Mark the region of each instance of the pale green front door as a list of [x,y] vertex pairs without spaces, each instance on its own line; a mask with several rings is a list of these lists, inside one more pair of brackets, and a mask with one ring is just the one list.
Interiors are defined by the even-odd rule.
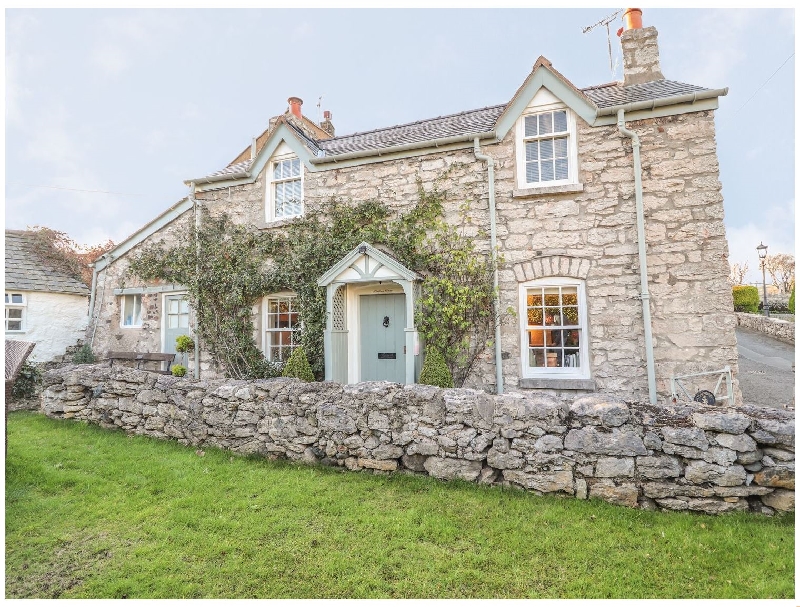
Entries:
[[405,384],[405,330],[406,319],[404,294],[360,295],[361,381],[385,380]]
[[[187,299],[182,295],[167,295],[165,299],[164,321],[165,325],[164,336],[164,353],[176,353],[176,338],[181,335],[192,335],[189,325],[189,304]],[[181,359],[181,355],[177,355],[175,363],[186,364]]]

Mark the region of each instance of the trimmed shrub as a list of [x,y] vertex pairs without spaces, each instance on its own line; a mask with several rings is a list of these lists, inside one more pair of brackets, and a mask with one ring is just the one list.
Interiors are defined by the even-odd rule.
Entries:
[[420,384],[437,386],[443,388],[453,388],[454,386],[452,375],[445,362],[443,355],[435,348],[428,348],[419,379]]
[[185,366],[179,364],[171,366],[171,372],[173,376],[179,377],[183,377],[186,375],[187,369]]
[[191,337],[187,335],[181,335],[176,338],[176,351],[180,353],[185,353],[194,350],[195,344]]
[[733,286],[732,288],[734,307],[735,312],[741,312],[758,313],[759,307],[760,299],[757,287],[751,286]]
[[789,313],[794,314],[795,312],[795,289],[793,286],[791,293],[788,304]]
[[314,375],[304,350],[302,346],[298,346],[293,351],[285,365],[282,372],[282,377],[291,377],[300,379],[304,381],[311,382],[315,381]]
[[73,356],[73,364],[90,364],[96,362],[96,358],[93,353],[91,348],[88,344],[84,344],[81,348],[77,350]]

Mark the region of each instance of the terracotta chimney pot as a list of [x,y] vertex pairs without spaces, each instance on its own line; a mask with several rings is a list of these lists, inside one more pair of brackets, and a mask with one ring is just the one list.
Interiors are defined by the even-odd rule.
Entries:
[[301,107],[304,101],[298,97],[290,97],[288,100],[290,112],[299,119],[302,119],[302,112]]
[[639,29],[643,28],[642,21],[642,10],[639,8],[626,8],[623,14],[624,30]]

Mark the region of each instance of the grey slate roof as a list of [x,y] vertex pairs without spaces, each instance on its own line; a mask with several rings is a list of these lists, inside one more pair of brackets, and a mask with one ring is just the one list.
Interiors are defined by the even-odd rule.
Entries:
[[644,83],[625,86],[617,82],[580,89],[598,108],[604,108],[622,104],[666,98],[696,92],[710,90],[706,88],[665,79]]
[[89,295],[89,290],[85,284],[59,270],[45,266],[36,252],[32,232],[12,230],[5,230],[5,290],[38,291],[84,295]]
[[[501,104],[420,121],[327,139],[315,140],[302,130],[296,127],[290,121],[286,123],[293,130],[314,156],[319,156],[320,149],[325,156],[331,157],[352,152],[377,151],[394,146],[431,141],[441,138],[492,131],[498,119],[508,104]],[[579,89],[597,109],[629,103],[674,97],[685,94],[710,90],[699,86],[664,79],[646,83],[624,86],[620,81]],[[208,177],[232,174],[249,169],[251,161],[247,160],[229,166],[212,174]]]
[[233,175],[248,170],[252,162],[253,161],[249,159],[244,161],[229,165],[229,166],[219,171],[210,174],[206,177],[213,177],[225,175]]
[[491,131],[497,119],[505,108],[503,104],[415,122],[406,124],[318,141],[318,145],[328,156],[373,149],[377,150],[394,146],[454,136]]

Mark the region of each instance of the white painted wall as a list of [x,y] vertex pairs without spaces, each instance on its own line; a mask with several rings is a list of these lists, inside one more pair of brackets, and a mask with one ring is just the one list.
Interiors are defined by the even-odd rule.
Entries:
[[64,353],[65,349],[84,337],[88,321],[88,296],[58,293],[23,291],[27,303],[25,311],[25,330],[21,332],[5,332],[5,338],[37,343],[30,357],[31,361],[46,362]]

